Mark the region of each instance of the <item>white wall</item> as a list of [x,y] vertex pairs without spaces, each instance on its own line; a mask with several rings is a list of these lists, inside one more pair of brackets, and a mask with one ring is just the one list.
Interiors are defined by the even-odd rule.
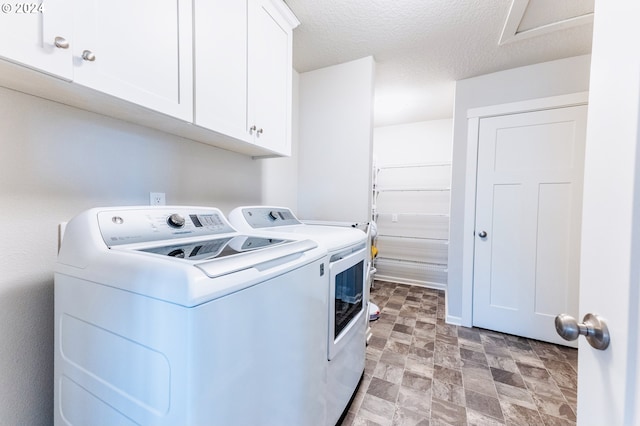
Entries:
[[298,213],[300,219],[353,222],[369,222],[371,195],[372,116],[373,100],[374,64],[372,56],[361,59],[301,74],[299,92],[300,101],[299,130],[299,174]]
[[53,271],[57,248],[57,224],[88,208],[98,206],[148,204],[149,191],[166,191],[167,203],[218,206],[226,213],[236,205],[262,203],[262,167],[268,160],[257,160],[114,119],[108,118],[9,90],[0,87],[0,217],[3,233],[0,243],[0,361],[0,423],[11,425],[48,425],[52,423],[53,403]]
[[453,155],[450,244],[449,249],[449,269],[447,299],[448,317],[455,321],[462,317],[462,260],[463,238],[462,231],[465,215],[475,215],[464,206],[465,191],[467,138],[467,110],[472,108],[587,91],[589,86],[590,55],[580,56],[513,69],[459,81],[456,84],[454,116]]
[[378,165],[386,165],[428,162],[450,162],[452,157],[452,129],[453,123],[452,119],[426,121],[374,128],[374,157]]
[[292,153],[290,157],[276,158],[265,160],[260,160],[263,166],[262,181],[262,200],[261,204],[268,205],[288,207],[297,215],[298,197],[298,188],[299,134],[298,115],[299,103],[298,99],[299,79],[299,75],[294,69],[293,76],[292,131]]

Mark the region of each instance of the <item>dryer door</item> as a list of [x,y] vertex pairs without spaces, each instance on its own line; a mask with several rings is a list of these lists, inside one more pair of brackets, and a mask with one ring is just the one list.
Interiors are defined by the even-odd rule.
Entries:
[[359,319],[364,315],[365,255],[366,249],[362,248],[354,252],[343,255],[338,254],[331,257],[330,266],[329,331],[328,360],[334,358],[353,336],[360,335],[355,328],[360,323]]

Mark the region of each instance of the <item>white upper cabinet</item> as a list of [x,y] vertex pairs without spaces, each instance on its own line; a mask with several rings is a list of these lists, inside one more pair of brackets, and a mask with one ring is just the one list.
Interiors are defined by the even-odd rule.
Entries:
[[255,134],[255,143],[274,152],[289,155],[291,151],[291,114],[292,92],[292,29],[272,3],[267,1],[251,1],[249,11],[249,78],[248,82],[249,94],[248,122],[250,131]]
[[195,124],[256,145],[273,154],[290,156],[291,148],[292,62],[292,30],[299,22],[280,0],[215,0],[215,1],[196,3],[195,11]]
[[0,44],[0,85],[20,91],[150,127],[233,151],[254,156],[291,155],[292,68],[292,31],[299,23],[283,0],[44,0],[42,6],[23,3],[5,3],[0,14],[0,35],[5,42]]
[[0,15],[0,35],[3,41],[0,45],[0,57],[31,68],[69,80],[72,78],[72,38],[73,34],[72,20],[73,12],[70,0],[46,0],[41,3],[21,3],[7,2],[3,3]]
[[247,22],[248,5],[247,0],[212,0],[194,2],[194,33],[195,102],[194,121],[196,125],[215,130],[234,138],[250,142],[253,138],[248,134],[247,115]]
[[192,6],[190,0],[75,0],[74,5],[74,42],[73,46],[74,82],[163,113],[192,122],[193,100],[192,61]]

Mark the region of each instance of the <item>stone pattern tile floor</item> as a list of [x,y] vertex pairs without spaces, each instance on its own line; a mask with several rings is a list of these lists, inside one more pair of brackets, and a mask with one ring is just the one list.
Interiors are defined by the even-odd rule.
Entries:
[[454,326],[445,323],[444,291],[380,281],[376,281],[371,292],[371,299],[381,310],[381,318],[371,323],[373,335],[368,345],[364,378],[343,422],[342,426],[377,425],[483,425],[576,425],[577,350],[565,347],[482,329]]

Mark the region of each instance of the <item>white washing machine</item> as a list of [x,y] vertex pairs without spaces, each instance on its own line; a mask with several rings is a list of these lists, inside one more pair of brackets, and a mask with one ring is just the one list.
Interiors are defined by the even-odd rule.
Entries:
[[235,231],[217,208],[157,206],[92,209],[68,222],[55,269],[55,299],[54,418],[57,425],[326,425],[324,386],[327,374],[326,307],[329,302],[323,268],[327,251],[311,240],[244,235]]
[[327,266],[328,321],[326,332],[327,345],[326,362],[328,367],[327,386],[327,425],[334,425],[341,417],[356,389],[364,371],[366,351],[366,332],[368,325],[368,317],[366,275],[368,266],[367,235],[359,229],[305,224],[298,220],[290,209],[284,207],[262,206],[245,206],[234,209],[229,215],[229,220],[235,228],[244,232],[259,232],[263,235],[275,238],[304,239],[309,238],[326,248],[328,253],[325,262]]

